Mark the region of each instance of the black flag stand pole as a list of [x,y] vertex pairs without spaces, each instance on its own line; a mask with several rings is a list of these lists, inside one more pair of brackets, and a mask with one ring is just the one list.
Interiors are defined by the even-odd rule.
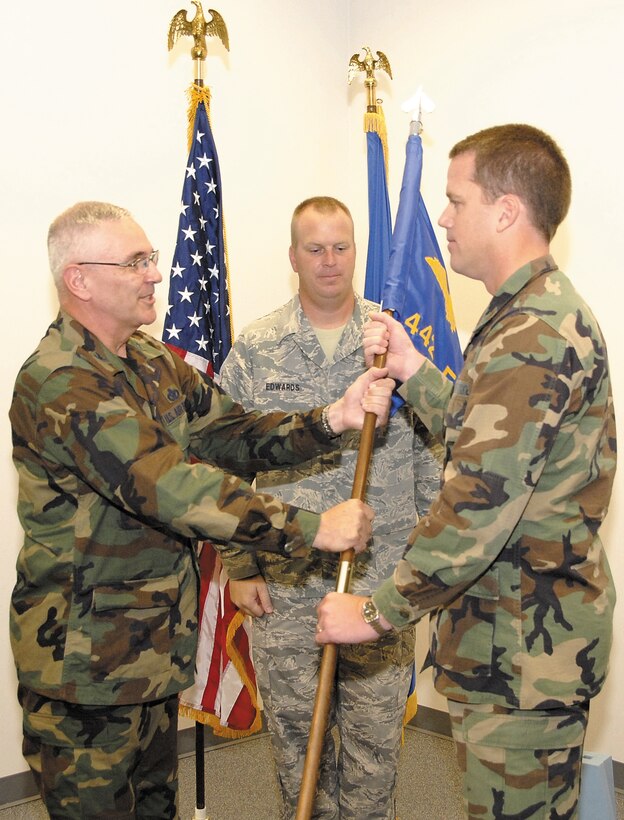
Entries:
[[204,733],[204,724],[196,720],[195,725],[195,787],[196,791],[195,806],[195,820],[205,820],[207,816],[205,802],[205,796]]

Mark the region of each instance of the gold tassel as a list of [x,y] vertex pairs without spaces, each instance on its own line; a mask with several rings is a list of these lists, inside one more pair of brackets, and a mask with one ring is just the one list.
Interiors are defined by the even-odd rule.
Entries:
[[210,117],[210,101],[211,97],[210,90],[207,86],[200,85],[193,83],[188,89],[187,94],[189,102],[188,113],[187,144],[189,152],[191,147],[193,138],[193,129],[195,117],[198,105],[203,101],[209,122],[212,128]]
[[373,132],[378,134],[382,144],[384,159],[384,163],[387,179],[388,175],[388,156],[387,133],[385,119],[381,104],[377,103],[376,107],[378,111],[374,112],[367,111],[364,115],[364,133]]

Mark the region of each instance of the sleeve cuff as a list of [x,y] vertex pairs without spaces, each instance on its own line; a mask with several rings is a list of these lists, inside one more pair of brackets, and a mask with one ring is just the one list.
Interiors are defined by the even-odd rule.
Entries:
[[407,599],[402,596],[397,590],[392,578],[387,578],[377,589],[373,595],[372,598],[376,606],[379,611],[394,628],[402,628],[414,622],[413,612]]
[[287,555],[295,557],[304,557],[311,549],[320,525],[320,514],[310,512],[299,508],[285,529],[285,539],[283,545],[283,552]]

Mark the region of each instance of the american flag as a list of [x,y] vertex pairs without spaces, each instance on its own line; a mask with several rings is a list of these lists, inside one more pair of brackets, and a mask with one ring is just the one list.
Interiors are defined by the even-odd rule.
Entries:
[[208,119],[205,103],[200,101],[195,115],[192,141],[185,176],[180,211],[177,241],[170,276],[169,302],[163,336],[164,341],[183,358],[203,372],[218,373],[231,346],[232,336],[222,212],[221,182],[217,154]]
[[[217,375],[231,346],[232,336],[222,209],[222,193],[218,159],[208,117],[209,90],[195,84],[190,91],[193,128],[181,202],[177,240],[170,276],[169,305],[163,331],[163,341],[186,361],[209,375]],[[227,577],[220,560],[211,544],[206,542],[201,545],[199,557],[201,576],[198,655],[194,685],[180,696],[180,713],[198,722],[210,725],[217,736],[241,737],[260,730],[261,722],[257,699],[255,674],[251,659],[250,624],[231,602]]]

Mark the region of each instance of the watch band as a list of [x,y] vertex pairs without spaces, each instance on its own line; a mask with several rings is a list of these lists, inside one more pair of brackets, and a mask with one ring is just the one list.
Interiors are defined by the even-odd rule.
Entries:
[[328,416],[329,412],[329,405],[327,405],[322,409],[321,420],[321,424],[323,431],[329,439],[334,439],[340,437],[340,433],[336,433],[331,426]]
[[367,599],[362,606],[362,616],[365,622],[371,626],[372,626],[376,633],[381,636],[386,634],[387,630],[380,624],[380,613],[372,599]]

